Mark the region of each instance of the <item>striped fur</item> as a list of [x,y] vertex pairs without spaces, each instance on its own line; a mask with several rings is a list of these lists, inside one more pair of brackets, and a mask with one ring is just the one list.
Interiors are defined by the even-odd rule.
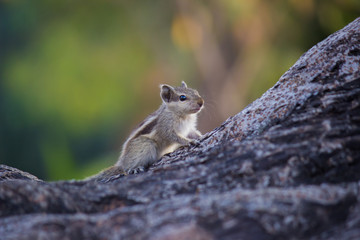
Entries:
[[[122,152],[115,166],[127,172],[130,172],[138,168],[147,167],[157,161],[163,155],[174,150],[179,146],[188,144],[193,139],[198,138],[202,135],[196,128],[197,114],[202,109],[204,101],[196,90],[187,87],[184,81],[180,87],[172,87],[168,85],[161,85],[161,91],[160,95],[162,99],[163,103],[157,111],[147,117],[131,134],[123,146]],[[186,100],[180,101],[180,95],[186,95]]]

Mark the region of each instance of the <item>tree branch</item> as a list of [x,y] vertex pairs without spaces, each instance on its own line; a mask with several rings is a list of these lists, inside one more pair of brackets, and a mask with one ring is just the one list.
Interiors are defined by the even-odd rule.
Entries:
[[87,181],[44,182],[31,175],[6,166],[0,165],[0,235],[6,239],[34,239],[42,237],[48,239],[100,239],[121,238],[154,239],[188,238],[211,239],[288,239],[295,238],[330,239],[349,239],[353,236],[359,236],[360,208],[359,200],[360,156],[360,17],[343,29],[333,34],[309,50],[280,79],[275,85],[241,112],[225,121],[222,125],[204,136],[198,144],[182,148],[164,157],[145,173],[125,176],[112,176],[106,184]]

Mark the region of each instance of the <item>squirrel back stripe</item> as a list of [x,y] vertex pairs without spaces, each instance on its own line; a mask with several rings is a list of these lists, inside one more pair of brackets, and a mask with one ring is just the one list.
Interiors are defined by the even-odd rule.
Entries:
[[96,179],[101,179],[102,176],[107,176],[116,174],[133,173],[144,170],[145,168],[159,160],[161,156],[176,149],[177,147],[188,144],[196,139],[201,137],[201,133],[196,129],[197,115],[203,107],[204,101],[195,89],[188,88],[184,81],[179,88],[164,84],[159,86],[161,87],[160,95],[163,103],[158,110],[151,114],[133,131],[125,142],[122,148],[122,152],[115,166],[111,167],[94,177]]

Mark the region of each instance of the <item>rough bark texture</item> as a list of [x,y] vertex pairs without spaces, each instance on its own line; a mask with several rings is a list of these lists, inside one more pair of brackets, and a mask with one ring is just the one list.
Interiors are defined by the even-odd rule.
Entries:
[[360,239],[360,64],[360,18],[312,48],[299,59],[291,69],[284,74],[275,86],[237,115],[230,118],[219,127],[206,135],[198,144],[180,149],[164,157],[144,173],[125,176],[114,176],[102,182],[84,181],[44,182],[29,174],[6,166],[0,166],[0,235],[2,239],[218,239]]

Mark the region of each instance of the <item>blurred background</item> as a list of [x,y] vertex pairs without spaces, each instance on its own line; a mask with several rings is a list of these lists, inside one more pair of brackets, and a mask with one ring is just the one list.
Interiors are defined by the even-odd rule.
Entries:
[[199,90],[206,102],[206,107],[200,115],[199,128],[205,134],[242,109],[271,87],[288,68],[308,49],[332,33],[340,29],[360,15],[360,0],[224,0],[132,1],[110,0],[102,1],[36,0],[32,1],[18,0],[1,0],[0,5],[0,163],[15,167],[47,180],[72,179],[81,179],[115,163],[120,152],[122,143],[133,128],[160,105],[159,84],[179,85],[182,79],[190,86]]

